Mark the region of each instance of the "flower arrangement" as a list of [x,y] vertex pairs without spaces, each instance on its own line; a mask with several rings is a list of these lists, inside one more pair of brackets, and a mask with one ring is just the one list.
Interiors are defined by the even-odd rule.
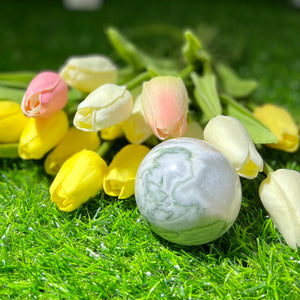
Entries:
[[[284,169],[273,171],[264,161],[259,152],[261,145],[292,153],[299,150],[299,129],[288,112],[282,108],[269,104],[250,110],[241,104],[238,100],[249,96],[257,86],[256,80],[239,78],[229,66],[213,60],[197,36],[190,31],[183,32],[185,40],[182,50],[183,64],[166,59],[157,59],[139,49],[115,28],[109,28],[106,34],[125,66],[120,68],[108,57],[101,55],[76,56],[68,58],[59,71],[44,71],[37,74],[24,74],[22,83],[26,82],[27,87],[22,99],[18,99],[19,91],[12,89],[10,97],[0,96],[0,157],[19,157],[23,159],[44,159],[45,172],[55,177],[50,187],[50,199],[63,211],[72,212],[102,190],[108,195],[124,199],[135,195],[138,208],[153,230],[166,239],[179,244],[194,245],[206,243],[217,238],[229,229],[238,215],[242,199],[240,177],[250,180],[257,177],[259,172],[265,172],[267,178],[261,182],[259,194],[263,204],[289,246],[296,249],[300,244],[300,200],[299,196],[300,176],[299,172]],[[105,161],[105,154],[121,136],[128,142],[110,161]]]

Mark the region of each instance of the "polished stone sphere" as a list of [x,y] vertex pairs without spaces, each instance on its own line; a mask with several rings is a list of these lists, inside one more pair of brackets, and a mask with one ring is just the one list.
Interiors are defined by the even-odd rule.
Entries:
[[175,138],[160,143],[147,154],[140,165],[137,173],[135,185],[135,197],[138,208],[142,216],[148,223],[154,232],[169,241],[183,245],[199,245],[213,241],[225,233],[231,226],[236,219],[241,205],[241,186],[239,177],[231,164],[226,157],[211,145],[199,139],[189,138]]

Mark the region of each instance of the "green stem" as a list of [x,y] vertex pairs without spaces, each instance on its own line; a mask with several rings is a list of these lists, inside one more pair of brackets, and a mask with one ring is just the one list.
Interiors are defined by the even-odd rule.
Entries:
[[269,166],[271,165],[267,164],[264,160],[264,167],[263,172],[267,175],[272,172],[274,172],[274,170]]
[[179,75],[179,78],[180,76],[183,80],[184,79],[190,75],[190,73],[194,71],[195,70],[194,66],[190,65],[189,65],[182,70],[181,71]]
[[109,151],[114,143],[114,141],[103,141],[100,146],[98,150],[97,151],[98,154],[102,157]]
[[128,90],[131,90],[140,84],[144,81],[145,81],[150,79],[150,75],[149,75],[148,71],[146,71],[141,73],[132,79],[130,80],[126,83],[124,84],[126,85]]

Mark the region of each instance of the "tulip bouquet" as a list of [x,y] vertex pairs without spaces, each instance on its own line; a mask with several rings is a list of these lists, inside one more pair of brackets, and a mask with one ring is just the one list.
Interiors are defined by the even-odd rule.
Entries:
[[45,71],[36,74],[28,73],[8,74],[0,80],[7,85],[0,90],[0,156],[44,160],[45,172],[54,177],[50,190],[50,198],[62,211],[71,212],[101,191],[110,196],[125,199],[135,195],[139,209],[154,231],[172,242],[188,245],[202,244],[215,239],[224,233],[233,223],[238,215],[242,195],[240,177],[251,180],[264,171],[267,176],[261,183],[259,193],[263,204],[289,246],[296,249],[300,244],[300,173],[294,170],[281,169],[274,171],[264,161],[258,150],[263,145],[291,153],[299,150],[299,130],[290,114],[283,108],[269,104],[250,110],[242,105],[241,99],[245,99],[257,88],[257,81],[250,79],[242,79],[227,65],[214,61],[197,36],[190,31],[185,31],[181,62],[154,57],[138,48],[115,28],[108,28],[107,35],[114,49],[125,64],[118,68],[110,58],[103,55],[90,55],[70,57],[57,72]]

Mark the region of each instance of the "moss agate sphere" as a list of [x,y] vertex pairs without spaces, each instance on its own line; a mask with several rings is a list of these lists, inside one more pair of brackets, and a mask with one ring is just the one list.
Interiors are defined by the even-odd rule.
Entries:
[[237,217],[241,204],[241,185],[238,175],[226,157],[211,145],[201,140],[192,138],[175,138],[160,143],[147,154],[140,165],[137,173],[135,185],[135,197],[140,213],[149,224],[153,231],[168,241],[183,245],[200,245],[213,241],[225,233],[231,226]]

